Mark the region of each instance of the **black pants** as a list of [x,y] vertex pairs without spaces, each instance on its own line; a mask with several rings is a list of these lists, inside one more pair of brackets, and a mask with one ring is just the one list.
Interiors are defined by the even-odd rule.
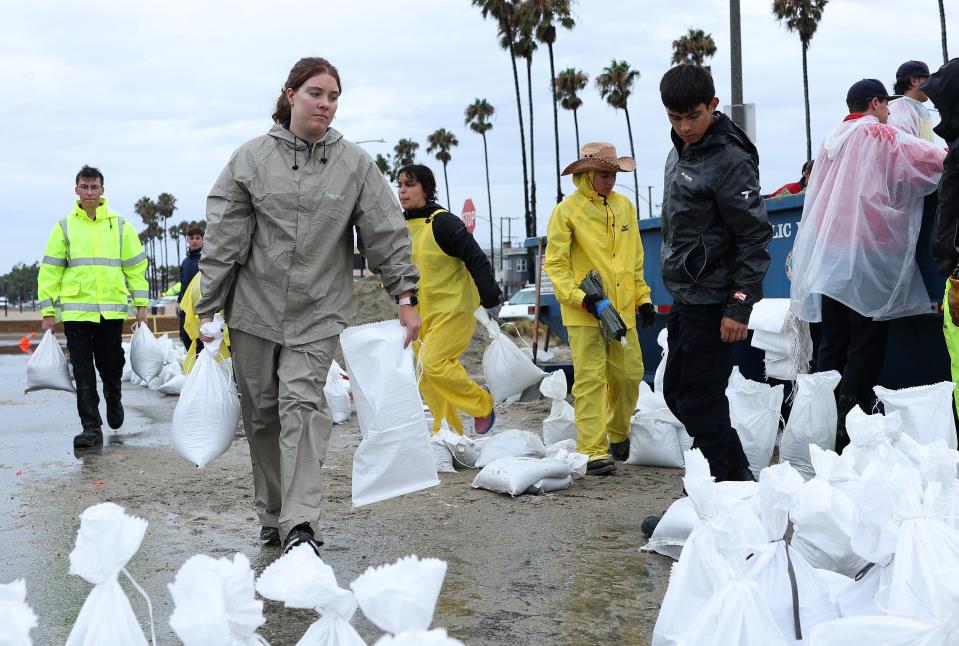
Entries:
[[731,427],[728,400],[725,394],[733,364],[732,344],[721,341],[720,328],[725,309],[722,304],[708,305],[687,305],[675,303],[668,318],[668,352],[663,385],[665,399],[670,409],[684,425],[694,441],[693,446],[700,449],[710,466],[711,474],[718,480],[728,480],[730,475],[748,467],[748,462],[736,431]]
[[[186,349],[189,350],[193,342],[189,335],[185,330],[184,324],[185,322],[185,314],[182,310],[178,311],[179,325],[179,333],[181,341]],[[204,346],[201,340],[197,339],[196,342],[196,351],[197,355],[201,352]]]
[[877,385],[884,361],[889,321],[876,321],[862,315],[843,304],[826,296],[822,296],[822,318],[820,344],[817,359],[817,372],[836,370],[843,376],[837,394],[849,401],[853,400],[868,412],[874,398],[873,387]]
[[83,430],[99,430],[103,424],[99,411],[99,398],[97,392],[95,366],[100,375],[103,385],[104,396],[108,406],[119,404],[121,399],[121,381],[124,362],[124,352],[121,345],[123,319],[107,320],[101,317],[100,322],[64,322],[64,329],[77,391],[77,407]]

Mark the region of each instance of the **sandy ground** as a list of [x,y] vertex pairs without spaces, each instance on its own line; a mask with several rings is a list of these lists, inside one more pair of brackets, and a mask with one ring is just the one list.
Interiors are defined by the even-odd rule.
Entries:
[[[335,427],[324,473],[323,555],[344,587],[367,568],[411,554],[441,558],[450,564],[433,623],[468,644],[648,644],[665,589],[671,560],[660,555],[639,553],[645,540],[638,528],[644,515],[660,512],[681,493],[680,471],[620,465],[616,475],[580,479],[564,492],[514,498],[470,487],[477,470],[440,475],[441,486],[354,510],[351,504],[351,463],[360,435],[355,416],[346,424]],[[158,644],[178,643],[167,624],[173,605],[166,586],[189,556],[201,552],[217,557],[243,551],[258,573],[279,555],[279,549],[260,547],[253,504],[248,445],[240,433],[229,452],[199,471],[171,451],[168,428],[176,400],[125,383],[126,424],[102,449],[74,456],[71,438],[79,429],[72,395],[47,391],[22,395],[26,356],[0,356],[0,399],[5,423],[0,428],[0,582],[25,577],[29,602],[39,616],[40,626],[33,633],[35,644],[63,644],[91,585],[67,572],[81,510],[103,500],[117,503],[150,523],[143,546],[127,568],[152,597]],[[266,625],[259,631],[275,646],[294,644],[316,616],[311,612],[286,610],[276,603],[266,602]],[[539,432],[550,405],[542,400],[498,408],[498,429],[519,428]],[[359,612],[353,622],[371,644],[380,634]],[[146,618],[146,603],[123,581],[138,617]],[[468,366],[475,375],[479,354],[472,347]]]

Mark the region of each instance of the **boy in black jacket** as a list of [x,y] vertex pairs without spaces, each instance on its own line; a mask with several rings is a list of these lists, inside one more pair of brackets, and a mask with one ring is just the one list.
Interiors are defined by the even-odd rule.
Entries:
[[718,101],[711,76],[705,68],[682,64],[666,72],[659,87],[671,126],[673,144],[666,165],[662,214],[662,241],[661,256],[663,281],[674,300],[668,323],[668,351],[663,394],[671,410],[681,420],[710,465],[711,474],[718,480],[753,480],[738,434],[730,425],[728,401],[725,392],[732,369],[732,343],[746,339],[751,306],[762,298],[762,282],[770,261],[766,247],[772,236],[760,190],[757,151],[743,131],[717,109]]

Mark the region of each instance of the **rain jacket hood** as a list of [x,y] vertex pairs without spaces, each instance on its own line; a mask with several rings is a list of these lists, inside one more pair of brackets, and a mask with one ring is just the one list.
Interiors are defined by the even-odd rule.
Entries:
[[225,307],[227,323],[233,328],[285,346],[301,345],[336,335],[347,325],[346,316],[352,297],[354,238],[370,269],[379,275],[386,290],[392,296],[415,290],[418,273],[410,260],[411,248],[409,235],[397,201],[378,168],[366,152],[330,127],[319,141],[309,145],[280,125],[274,125],[268,133],[251,140],[236,150],[213,187],[207,200],[207,226],[200,266],[202,295],[195,307],[198,316],[209,316]]
[[937,134],[951,146],[959,139],[959,59],[952,59],[935,72],[929,78],[920,88],[933,102],[940,114],[940,122],[933,131]]

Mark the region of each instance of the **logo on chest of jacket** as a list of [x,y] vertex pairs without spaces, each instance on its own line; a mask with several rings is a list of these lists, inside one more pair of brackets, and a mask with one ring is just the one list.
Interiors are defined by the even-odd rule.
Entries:
[[684,171],[681,171],[680,175],[688,182],[692,183],[694,181],[692,177]]
[[733,298],[741,302],[745,302],[747,299],[747,295],[742,291],[737,291],[733,293]]
[[320,190],[318,194],[319,197],[333,200],[337,201],[341,201],[345,199],[345,195],[340,194],[336,194],[330,193],[324,190]]
[[624,233],[629,231],[629,224],[625,224],[621,226],[621,232],[623,232]]

